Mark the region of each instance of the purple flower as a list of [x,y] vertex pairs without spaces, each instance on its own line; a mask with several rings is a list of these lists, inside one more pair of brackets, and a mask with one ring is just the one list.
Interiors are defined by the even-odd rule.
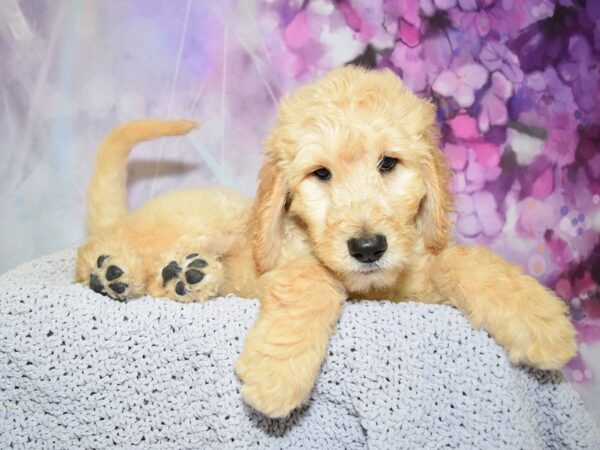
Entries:
[[463,66],[455,70],[444,70],[436,79],[432,87],[435,92],[443,96],[454,98],[459,105],[464,108],[470,107],[474,103],[475,97],[474,93],[486,83],[488,76],[487,70],[482,66],[476,63],[471,63]]
[[489,71],[494,71],[499,70],[505,75],[507,79],[514,83],[519,83],[523,81],[523,73],[519,66],[519,61],[516,55],[509,50],[505,45],[495,40],[491,40],[486,43],[482,49],[479,56],[482,63]]
[[[478,0],[458,0],[459,6],[461,10],[466,11],[473,11],[477,10],[480,6]],[[495,0],[483,0],[482,3],[484,3],[486,7],[492,4],[493,4]]]
[[414,91],[419,92],[425,91],[428,86],[428,70],[431,65],[427,63],[423,57],[423,49],[421,46],[413,48],[403,45],[396,45],[390,57],[391,62],[402,71],[402,79],[407,86]]
[[424,14],[428,16],[433,16],[437,10],[447,11],[456,6],[457,0],[421,0],[420,3],[421,8]]
[[452,49],[444,35],[441,34],[436,36],[430,36],[419,45],[412,47],[399,42],[395,47],[390,56],[390,60],[394,66],[400,69],[403,81],[413,90],[419,92],[425,92],[432,84],[444,67],[448,67],[452,58]]
[[468,33],[473,37],[486,37],[492,32],[501,36],[514,36],[522,29],[539,20],[552,16],[554,6],[551,0],[523,0],[517,1],[467,0],[459,2],[459,8],[451,9],[450,14],[453,22],[459,26],[463,32]]
[[561,77],[567,84],[571,85],[574,98],[581,110],[587,113],[593,112],[596,108],[597,104],[598,80],[597,62],[592,58],[592,54],[590,46],[585,38],[581,35],[574,35],[569,40],[569,50],[570,60],[560,64],[559,69],[559,73]]
[[473,195],[461,194],[457,195],[457,207],[461,213],[457,220],[456,225],[459,232],[466,237],[473,238],[483,234],[488,237],[494,237],[501,231],[504,225],[504,219],[498,211],[498,207],[494,196],[486,190],[473,193]]
[[529,110],[521,114],[520,119],[531,125],[536,125],[546,127],[549,119],[557,114],[565,113],[574,114],[576,108],[571,89],[565,85],[556,72],[554,68],[550,67],[543,72],[534,72],[526,76],[520,94],[529,100],[530,106]]
[[544,153],[549,157],[552,162],[556,163],[561,167],[572,163],[575,159],[575,152],[578,144],[577,123],[572,114],[566,112],[557,114],[549,121],[548,136],[544,144]]
[[578,15],[577,10],[558,6],[551,17],[534,23],[521,32],[516,38],[509,42],[508,47],[518,56],[522,70],[527,73],[537,70],[544,70],[547,66],[558,64],[567,50],[569,36],[578,30]]
[[478,122],[480,130],[485,133],[490,129],[490,126],[499,125],[506,125],[508,118],[508,114],[506,106],[506,101],[513,95],[513,88],[511,84],[501,72],[494,72],[491,77],[491,85],[484,95],[481,100],[481,110]]

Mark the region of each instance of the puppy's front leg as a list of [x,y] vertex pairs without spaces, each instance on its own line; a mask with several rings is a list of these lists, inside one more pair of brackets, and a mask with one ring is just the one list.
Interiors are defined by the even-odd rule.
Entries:
[[522,362],[546,369],[560,367],[570,360],[576,353],[575,331],[568,317],[565,303],[531,277],[525,274],[516,266],[507,262],[487,248],[456,246],[445,249],[440,253],[432,266],[431,277],[440,295],[449,303],[463,310],[475,327],[484,327],[507,351],[511,360],[516,363]]
[[242,394],[247,403],[270,417],[284,417],[291,411],[307,401],[325,356],[329,338],[340,315],[346,295],[344,288],[326,270],[310,260],[296,261],[263,276],[263,291],[258,319],[247,336],[241,356],[236,365],[236,370],[244,384]]

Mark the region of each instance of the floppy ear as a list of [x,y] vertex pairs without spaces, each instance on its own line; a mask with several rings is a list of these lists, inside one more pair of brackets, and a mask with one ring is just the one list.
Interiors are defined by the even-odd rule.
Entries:
[[448,186],[451,174],[446,158],[439,147],[439,131],[436,124],[431,123],[427,128],[423,137],[426,143],[426,154],[422,166],[422,171],[426,187],[426,195],[422,201],[417,222],[421,230],[425,245],[428,250],[436,254],[447,246],[449,241],[451,224],[449,215],[453,210],[453,201]]
[[250,216],[249,223],[252,238],[253,256],[259,272],[264,273],[274,268],[280,255],[281,247],[281,242],[283,238],[283,218],[287,195],[287,190],[284,180],[273,159],[269,159],[263,166],[259,173],[259,185]]

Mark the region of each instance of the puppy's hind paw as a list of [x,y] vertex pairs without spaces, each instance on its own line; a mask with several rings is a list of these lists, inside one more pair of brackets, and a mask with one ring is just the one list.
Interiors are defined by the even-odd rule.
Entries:
[[162,268],[160,276],[163,290],[162,294],[177,301],[186,302],[202,301],[208,298],[216,296],[223,279],[222,270],[222,263],[215,258],[201,258],[198,253],[189,253],[182,258],[172,259]]
[[103,295],[106,295],[116,300],[123,301],[129,297],[132,291],[132,283],[129,276],[121,266],[109,255],[99,255],[96,261],[96,269],[89,276],[89,287],[94,291]]
[[90,288],[98,293],[120,301],[141,295],[144,291],[143,281],[144,277],[140,259],[131,249],[124,245],[113,241],[97,239],[92,239],[78,249],[76,268],[76,281]]

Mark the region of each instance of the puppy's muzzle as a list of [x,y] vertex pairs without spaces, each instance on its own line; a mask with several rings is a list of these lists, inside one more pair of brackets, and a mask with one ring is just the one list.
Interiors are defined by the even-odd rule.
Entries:
[[371,263],[381,259],[387,248],[387,241],[386,237],[380,234],[376,234],[366,237],[362,237],[349,239],[347,242],[350,255],[357,260],[364,263]]

